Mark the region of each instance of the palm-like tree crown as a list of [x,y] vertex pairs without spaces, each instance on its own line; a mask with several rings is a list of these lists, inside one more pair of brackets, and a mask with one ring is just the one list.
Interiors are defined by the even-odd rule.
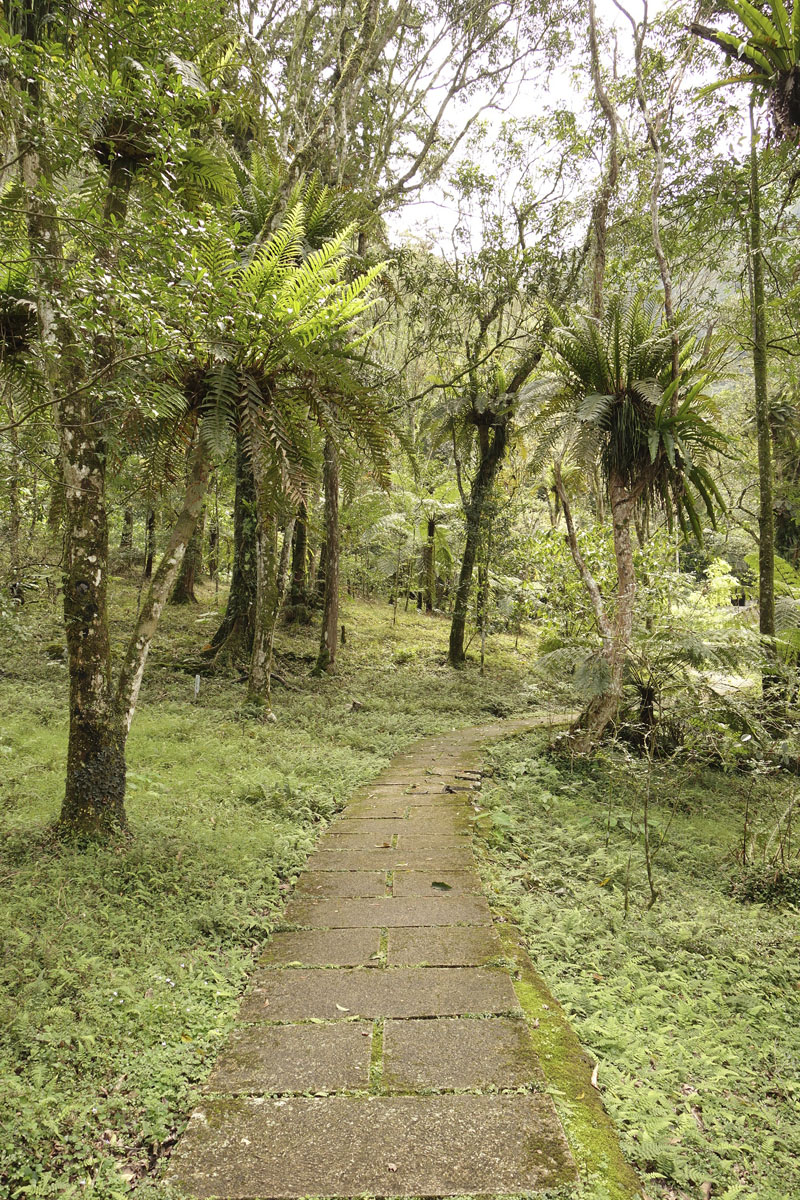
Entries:
[[551,339],[550,372],[527,389],[528,396],[544,399],[536,419],[540,430],[539,459],[546,458],[556,445],[567,443],[572,456],[581,463],[599,459],[607,484],[622,485],[630,498],[646,507],[656,503],[663,507],[670,522],[675,515],[686,533],[690,527],[699,539],[702,535],[695,500],[698,494],[712,522],[722,499],[706,465],[710,454],[724,450],[727,439],[707,418],[712,415],[713,403],[705,392],[711,374],[698,372],[694,338],[681,337],[678,379],[672,379],[672,339],[658,306],[639,293],[627,298],[612,298],[602,321],[582,313],[574,314],[569,322],[555,329]]
[[800,129],[800,0],[794,0],[791,10],[783,0],[769,0],[765,5],[757,5],[745,0],[724,0],[719,9],[736,17],[742,33],[716,30],[693,21],[691,32],[719,47],[731,62],[737,64],[737,72],[704,90],[709,91],[732,84],[748,83],[766,92],[778,136],[797,136]]

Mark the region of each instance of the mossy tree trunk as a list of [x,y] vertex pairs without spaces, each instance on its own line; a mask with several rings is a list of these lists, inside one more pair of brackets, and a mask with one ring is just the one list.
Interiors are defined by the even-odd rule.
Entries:
[[22,139],[20,161],[32,277],[37,285],[38,318],[47,380],[53,398],[59,438],[60,497],[63,503],[65,555],[63,577],[64,616],[69,668],[69,726],[65,793],[60,816],[60,829],[91,837],[124,827],[125,762],[124,747],[112,692],[107,594],[108,526],[105,492],[105,447],[98,433],[98,405],[93,390],[85,386],[85,363],[78,350],[81,342],[65,316],[67,268],[53,196],[53,180],[38,148]]
[[107,603],[108,526],[105,493],[105,460],[94,430],[94,404],[84,391],[60,404],[60,435],[66,518],[63,588],[65,625],[70,679],[69,728],[65,793],[59,821],[63,831],[91,837],[108,833],[125,825],[125,774],[124,739],[113,697]]

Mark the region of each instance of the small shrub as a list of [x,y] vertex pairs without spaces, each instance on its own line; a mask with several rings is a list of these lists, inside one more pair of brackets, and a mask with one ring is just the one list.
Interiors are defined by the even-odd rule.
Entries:
[[800,866],[788,868],[766,864],[758,867],[750,866],[733,881],[731,887],[731,894],[744,903],[760,903],[770,905],[781,905],[786,904],[800,906]]

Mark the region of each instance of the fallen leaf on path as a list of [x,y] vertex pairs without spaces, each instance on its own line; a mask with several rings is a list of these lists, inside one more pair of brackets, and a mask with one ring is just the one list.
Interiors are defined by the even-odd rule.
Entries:
[[340,1011],[342,1012],[346,1012],[350,1011],[349,1008],[342,1006],[337,1003],[336,1003],[335,1007]]

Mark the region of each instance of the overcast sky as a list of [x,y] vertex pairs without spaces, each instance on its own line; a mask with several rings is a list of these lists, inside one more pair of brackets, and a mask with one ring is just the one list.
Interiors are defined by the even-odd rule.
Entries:
[[[490,129],[509,116],[524,118],[541,114],[543,108],[569,108],[577,112],[587,109],[591,102],[591,83],[588,73],[588,34],[581,38],[579,34],[574,58],[556,70],[540,76],[537,86],[524,87],[506,112],[490,111],[483,116]],[[434,188],[427,189],[416,202],[412,202],[388,220],[390,237],[395,241],[432,240],[444,247],[448,244],[457,216],[455,205],[447,195],[446,182]],[[611,0],[596,0],[597,19],[601,28],[616,33],[619,65],[622,70],[632,67],[632,32],[630,24]],[[453,109],[451,124],[458,128],[482,100],[476,96],[467,104]],[[652,0],[647,9],[650,20],[668,7],[668,0]],[[626,6],[637,21],[643,14],[642,0],[630,0]],[[459,148],[455,162],[469,153],[463,148]],[[583,70],[576,76],[575,65],[579,63]]]

